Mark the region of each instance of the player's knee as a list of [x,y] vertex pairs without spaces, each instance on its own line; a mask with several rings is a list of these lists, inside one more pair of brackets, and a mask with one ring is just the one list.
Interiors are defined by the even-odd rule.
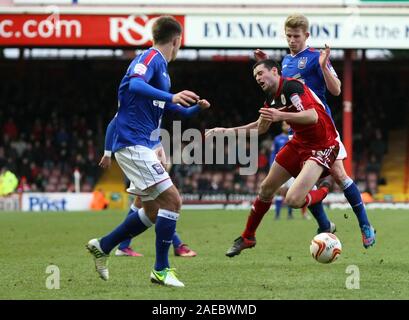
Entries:
[[263,181],[261,184],[260,188],[260,192],[259,193],[261,198],[265,199],[269,199],[273,198],[275,190],[267,183]]
[[181,196],[178,194],[176,197],[175,202],[174,204],[176,209],[175,211],[180,213],[181,207],[183,202]]
[[157,210],[155,211],[145,211],[145,214],[154,225],[156,222],[156,220],[158,212]]
[[136,196],[134,200],[134,203],[133,203],[135,207],[140,208],[142,208],[142,202],[140,197],[138,196]]
[[180,212],[180,211],[182,204],[182,200],[180,195],[177,189],[173,186],[163,192],[162,192],[156,200],[160,208],[175,212]]
[[305,202],[305,197],[301,197],[295,194],[287,194],[285,201],[287,204],[289,206],[293,208],[300,208],[304,206]]
[[344,168],[342,161],[336,161],[331,171],[331,174],[337,184],[341,186],[345,180],[349,179],[349,178]]
[[166,204],[164,208],[165,209],[175,212],[180,212],[182,204],[182,201],[181,196],[177,193],[173,193],[173,194],[166,198]]

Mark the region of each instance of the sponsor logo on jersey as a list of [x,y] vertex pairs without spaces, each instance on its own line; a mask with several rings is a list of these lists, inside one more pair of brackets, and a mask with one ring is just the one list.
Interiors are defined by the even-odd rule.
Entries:
[[298,69],[304,69],[306,66],[308,59],[308,57],[301,57],[298,61]]
[[292,94],[290,97],[290,99],[292,103],[296,108],[299,111],[303,111],[304,109],[301,98],[300,97],[298,94]]
[[164,109],[166,102],[167,101],[153,100],[153,105],[162,109]]
[[143,64],[141,63],[139,63],[135,65],[134,69],[134,73],[140,75],[145,75],[146,71],[147,71],[147,67]]
[[284,94],[281,94],[281,103],[284,105],[286,105],[286,99]]

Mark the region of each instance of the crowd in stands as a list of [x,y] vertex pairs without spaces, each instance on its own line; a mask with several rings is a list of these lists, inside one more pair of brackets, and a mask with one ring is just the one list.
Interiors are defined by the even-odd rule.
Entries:
[[116,100],[106,98],[105,82],[97,83],[93,78],[92,72],[85,63],[38,61],[21,65],[16,62],[1,66],[8,81],[2,81],[0,87],[0,127],[2,133],[0,139],[0,166],[6,165],[20,178],[20,191],[38,191],[57,192],[74,191],[73,171],[77,169],[81,174],[81,191],[92,191],[101,171],[95,164],[101,153],[103,134],[102,124],[106,119],[101,115],[111,109],[106,106],[105,100]]
[[[38,191],[57,192],[74,191],[73,171],[77,169],[81,174],[81,191],[92,191],[102,172],[97,165],[103,151],[103,143],[106,126],[115,113],[117,104],[117,88],[128,61],[57,61],[3,62],[2,68],[8,81],[2,81],[0,85],[0,131],[0,167],[5,165],[19,177],[21,191]],[[230,127],[252,122],[258,118],[258,110],[263,104],[264,96],[252,77],[252,62],[202,62],[183,61],[170,64],[173,93],[187,88],[193,90],[213,104],[210,109],[202,112],[195,118],[183,120],[183,128],[197,128],[201,130],[218,126]],[[362,191],[376,193],[378,185],[382,182],[381,169],[383,157],[387,151],[388,133],[392,127],[399,125],[388,110],[399,104],[404,94],[403,85],[392,99],[390,94],[393,83],[383,81],[382,71],[368,71],[365,79],[354,77],[354,151],[355,177]],[[280,125],[275,125],[269,133],[262,136],[259,142],[257,174],[246,176],[239,174],[239,168],[234,165],[198,165],[174,164],[171,169],[171,177],[183,193],[255,193],[268,171],[270,151],[274,135],[280,134]],[[329,97],[338,131],[342,130],[342,97]],[[178,119],[177,115],[165,116],[163,127],[172,130],[172,120]],[[342,75],[341,67],[335,63],[338,73]],[[227,147],[224,154],[227,158]]]

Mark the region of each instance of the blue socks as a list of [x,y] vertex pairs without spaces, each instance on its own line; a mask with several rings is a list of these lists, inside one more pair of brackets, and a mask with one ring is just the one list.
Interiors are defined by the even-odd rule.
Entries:
[[155,228],[156,236],[156,258],[154,270],[159,271],[169,267],[168,254],[169,248],[172,243],[172,239],[175,234],[176,227],[176,223],[179,216],[178,213],[163,209],[159,209],[158,214],[156,220]]
[[275,217],[277,220],[280,216],[280,213],[283,201],[283,197],[281,196],[276,196],[275,199]]
[[[359,224],[361,228],[365,225],[370,225],[367,216],[364,204],[362,200],[361,194],[359,190],[356,185],[351,178],[347,178],[342,184],[343,191],[345,196],[352,208],[358,220]],[[317,221],[321,230],[329,229],[330,223],[326,215],[323,207],[321,202],[308,208],[314,217]]]
[[130,212],[122,224],[121,224],[109,234],[104,237],[100,239],[100,246],[104,253],[109,254],[112,249],[121,242],[129,238],[131,238],[143,232],[151,226],[153,225],[149,218],[145,214],[144,209],[140,209],[136,212],[133,211],[131,206]]
[[173,245],[174,248],[178,248],[182,243],[182,242],[177,233],[178,232],[175,232],[172,239]]
[[347,178],[343,183],[343,191],[345,196],[352,208],[358,220],[359,224],[361,228],[365,225],[370,225],[367,216],[364,204],[362,200],[361,194],[358,188],[351,178]]
[[288,218],[291,219],[293,218],[293,213],[292,215],[293,209],[293,208],[289,206],[288,207]]
[[[123,250],[129,247],[131,242],[132,238],[129,238],[123,241],[119,244],[118,249]],[[130,212],[129,210],[128,215],[134,212],[138,212],[138,208],[134,207],[133,203],[131,206]]]
[[[275,219],[279,219],[280,218],[280,214],[283,202],[284,201],[283,196],[277,195],[275,197]],[[293,218],[292,211],[293,213],[293,209],[289,206],[287,204],[288,210],[288,217],[289,219]]]
[[323,206],[322,201],[308,207],[309,210],[312,214],[318,223],[320,231],[321,230],[326,230],[330,229],[330,222],[324,210]]

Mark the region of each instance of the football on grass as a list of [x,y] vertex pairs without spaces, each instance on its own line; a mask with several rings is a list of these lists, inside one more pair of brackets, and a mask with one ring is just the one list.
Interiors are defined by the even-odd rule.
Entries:
[[311,242],[310,249],[311,254],[314,259],[321,263],[330,263],[336,260],[342,251],[342,246],[340,240],[334,234],[330,233],[320,233],[313,238]]

